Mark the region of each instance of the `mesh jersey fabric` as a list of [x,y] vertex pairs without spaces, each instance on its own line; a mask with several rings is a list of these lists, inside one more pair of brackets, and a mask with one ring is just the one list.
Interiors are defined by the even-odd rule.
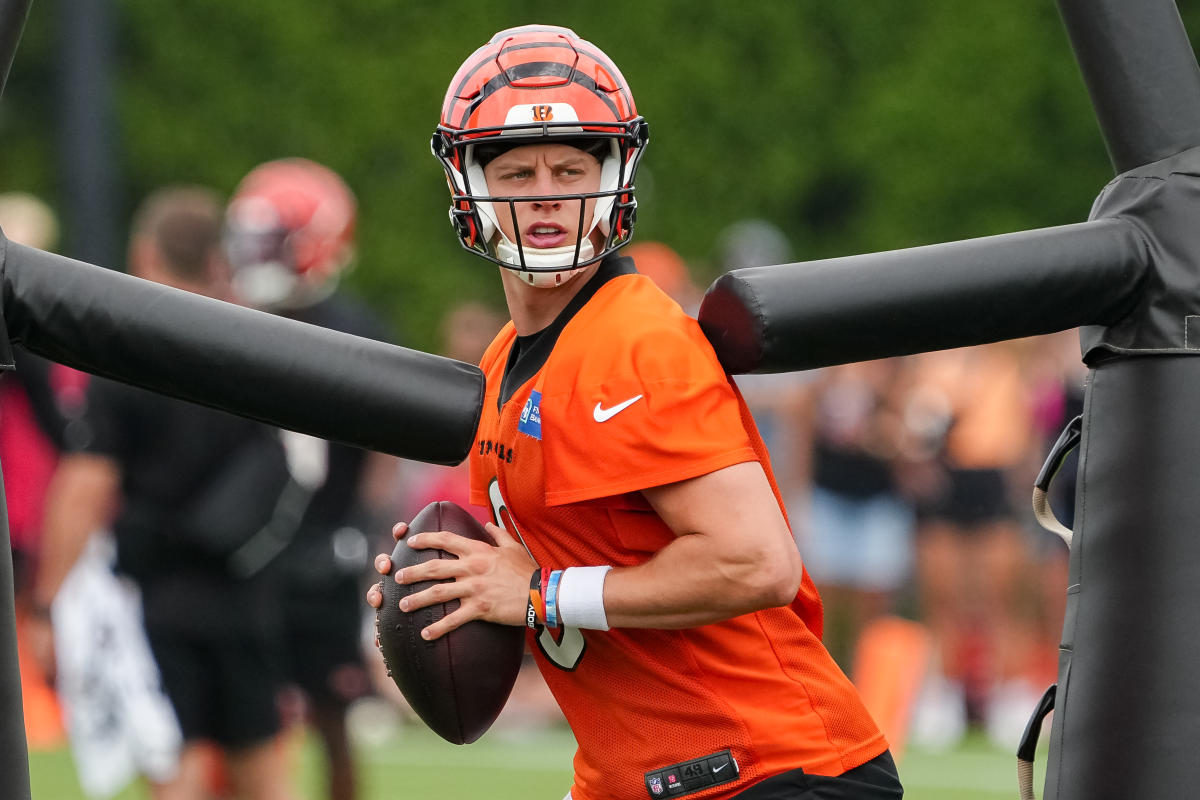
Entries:
[[[757,459],[771,477],[767,454],[748,410],[696,324],[644,276],[626,273],[609,279],[566,324],[542,368],[502,405],[499,388],[516,334],[510,322],[481,360],[488,384],[478,438],[471,455],[471,502],[492,507],[494,516],[521,539],[544,569],[592,565],[631,566],[646,561],[675,537],[638,491],[698,476],[738,463]],[[575,800],[646,798],[645,772],[731,748],[741,771],[740,780],[688,796],[723,799],[770,775],[799,767],[812,774],[838,775],[884,752],[886,744],[852,687],[820,643],[822,614],[819,596],[806,572],[794,603],[691,629],[544,630],[530,643],[542,672],[579,742],[572,793]]]

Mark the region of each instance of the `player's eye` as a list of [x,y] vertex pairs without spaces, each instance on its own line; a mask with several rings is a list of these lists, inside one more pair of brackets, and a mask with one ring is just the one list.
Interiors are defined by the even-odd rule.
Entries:
[[501,175],[501,180],[518,180],[528,178],[532,173],[528,170],[520,169],[522,170],[513,170],[506,172]]

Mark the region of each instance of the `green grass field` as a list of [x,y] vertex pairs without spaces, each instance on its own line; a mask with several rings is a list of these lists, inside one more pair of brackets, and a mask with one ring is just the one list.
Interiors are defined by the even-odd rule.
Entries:
[[[362,770],[362,800],[560,800],[569,785],[573,741],[568,731],[560,729],[521,736],[496,730],[471,746],[459,747],[447,744],[422,727],[411,723],[380,742],[359,742]],[[949,753],[908,750],[900,766],[908,800],[1014,800],[1017,796],[1015,758],[974,736]],[[34,800],[84,800],[68,750],[31,754],[31,778]],[[300,800],[323,800],[319,755],[311,739],[298,752],[296,786]],[[118,800],[143,800],[149,796],[143,787],[134,785],[118,796]],[[1037,795],[1041,796],[1045,753],[1039,756]]]

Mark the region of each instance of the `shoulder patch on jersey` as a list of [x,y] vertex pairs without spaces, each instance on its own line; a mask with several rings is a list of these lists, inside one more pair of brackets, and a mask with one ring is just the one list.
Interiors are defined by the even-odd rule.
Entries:
[[542,438],[540,400],[541,402],[541,392],[533,389],[521,413],[517,427],[518,432],[539,440]]

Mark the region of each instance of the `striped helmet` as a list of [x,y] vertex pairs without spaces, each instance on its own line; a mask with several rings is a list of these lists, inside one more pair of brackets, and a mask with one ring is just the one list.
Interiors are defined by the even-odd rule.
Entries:
[[259,164],[237,186],[226,213],[223,243],[232,272],[235,291],[241,299],[258,308],[273,311],[287,311],[311,305],[334,291],[340,274],[351,266],[355,256],[356,197],[340,176],[327,167],[304,158],[286,158]]
[[[501,31],[463,63],[450,84],[432,143],[433,153],[444,166],[452,197],[450,218],[460,242],[468,250],[518,273],[524,281],[536,286],[554,286],[630,241],[635,218],[634,176],[648,137],[648,125],[637,113],[629,86],[609,57],[566,27],[531,25]],[[498,225],[497,214],[516,215],[515,202],[532,198],[490,196],[482,166],[475,153],[477,146],[539,144],[550,142],[570,144],[600,155],[601,179],[598,192],[535,198],[580,202],[581,223],[576,241],[561,247],[541,249],[508,240]],[[584,199],[596,198],[591,226],[583,224]],[[598,230],[604,239],[600,247],[593,246],[592,233]]]

